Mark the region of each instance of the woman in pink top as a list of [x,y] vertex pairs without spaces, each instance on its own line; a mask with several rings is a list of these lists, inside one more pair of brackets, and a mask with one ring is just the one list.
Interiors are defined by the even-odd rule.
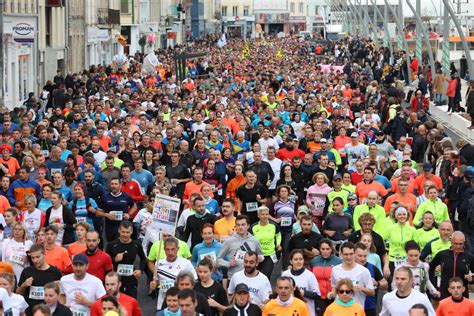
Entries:
[[314,174],[312,179],[315,185],[309,186],[306,197],[306,204],[310,210],[310,214],[314,222],[320,230],[322,224],[323,214],[325,206],[327,194],[333,189],[327,185],[328,179],[326,175],[322,172],[318,172]]

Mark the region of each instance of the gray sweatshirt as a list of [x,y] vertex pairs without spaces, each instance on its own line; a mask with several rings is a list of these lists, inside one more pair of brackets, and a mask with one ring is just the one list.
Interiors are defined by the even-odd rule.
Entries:
[[[263,256],[263,252],[260,243],[254,236],[249,233],[248,232],[247,236],[241,237],[239,234],[235,233],[225,240],[220,251],[218,255],[217,262],[219,266],[226,267],[228,268],[228,279],[230,279],[234,273],[241,271],[244,268],[243,263],[243,258],[246,252],[251,250],[257,253],[259,257]],[[230,259],[235,258],[238,264],[230,268]]]

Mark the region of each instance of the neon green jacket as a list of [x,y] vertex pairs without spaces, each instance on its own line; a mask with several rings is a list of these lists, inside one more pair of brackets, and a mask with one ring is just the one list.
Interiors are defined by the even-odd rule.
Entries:
[[359,217],[364,213],[371,213],[375,218],[375,224],[373,230],[379,234],[379,235],[383,235],[386,228],[384,227],[386,215],[385,211],[383,207],[377,204],[371,209],[367,204],[363,204],[357,206],[354,211],[353,219],[354,223],[354,231],[360,230],[360,226],[358,222]]
[[438,225],[443,221],[447,220],[448,221],[450,220],[448,212],[448,209],[446,204],[439,200],[433,201],[429,199],[422,203],[421,203],[416,212],[415,216],[412,223],[416,226],[420,226],[423,216],[426,211],[430,211],[433,213],[435,221]]
[[413,240],[415,235],[415,228],[411,226],[407,223],[403,224],[405,225],[395,224],[392,225],[386,239],[389,244],[389,261],[394,262],[403,258],[407,255],[404,248],[407,241]]

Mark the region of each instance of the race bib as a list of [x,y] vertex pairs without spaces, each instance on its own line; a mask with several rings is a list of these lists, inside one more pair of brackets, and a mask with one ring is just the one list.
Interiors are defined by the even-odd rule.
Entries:
[[117,273],[121,276],[131,276],[133,275],[134,267],[133,265],[129,264],[119,264],[117,268]]
[[214,262],[218,261],[217,260],[217,257],[215,252],[208,252],[210,253],[205,253],[200,255],[200,260],[205,259],[203,258],[208,257]]
[[281,223],[280,223],[282,227],[286,227],[291,226],[292,222],[292,217],[282,217],[281,219]]
[[256,202],[248,202],[250,203],[246,203],[246,206],[247,212],[257,212],[258,210],[258,203]]
[[243,262],[244,258],[246,252],[240,249],[238,250],[237,251],[235,255],[235,260],[239,262]]
[[275,253],[270,256],[270,257],[273,263],[277,263],[278,261],[277,255]]
[[174,281],[172,280],[166,279],[168,280],[163,280],[163,281],[160,286],[161,289],[165,292],[169,289],[174,286]]
[[216,189],[216,187],[213,183],[211,186],[211,190],[214,192]]
[[397,267],[401,266],[404,261],[405,261],[406,257],[396,257],[395,260],[395,267]]
[[238,154],[237,156],[237,160],[242,161],[244,161],[244,154]]
[[36,286],[30,286],[30,289],[29,298],[35,300],[44,300],[44,287]]
[[223,189],[218,189],[217,194],[219,195],[217,196],[222,196],[223,191],[221,190]]
[[86,221],[86,217],[76,217],[77,223],[87,222]]
[[73,316],[88,316],[88,309],[86,307],[79,305],[74,305],[70,307],[70,309],[73,314]]
[[49,156],[49,150],[42,150],[42,152],[45,158],[48,158]]
[[325,205],[325,202],[317,201],[314,202],[315,209],[323,209]]
[[19,252],[13,252],[10,257],[9,260],[10,262],[18,264],[23,266],[25,264],[24,257],[25,259],[25,255],[23,253]]
[[110,213],[114,215],[114,220],[119,221],[123,220],[123,212],[119,211],[111,211]]

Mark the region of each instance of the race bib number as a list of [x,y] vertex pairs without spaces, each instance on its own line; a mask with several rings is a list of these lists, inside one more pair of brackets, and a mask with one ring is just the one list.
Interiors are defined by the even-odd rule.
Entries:
[[168,280],[163,280],[162,284],[161,284],[160,288],[165,292],[169,289],[174,286],[174,281],[172,280],[166,279]]
[[277,255],[275,253],[270,256],[270,257],[273,263],[277,263],[278,261]]
[[211,186],[211,190],[214,192],[216,189],[216,187],[213,183]]
[[73,314],[73,316],[88,316],[88,309],[86,307],[78,305],[72,305],[70,309]]
[[217,257],[215,252],[208,252],[210,253],[205,253],[200,255],[200,260],[205,259],[203,258],[208,257],[214,262],[218,261],[217,260]]
[[77,223],[81,223],[86,222],[86,217],[76,217]]
[[395,260],[395,267],[397,267],[401,266],[404,261],[405,261],[406,257],[396,257]]
[[220,196],[222,196],[223,192],[222,189],[218,189],[217,191],[217,195]]
[[49,150],[42,150],[42,152],[45,158],[48,158],[49,156]]
[[237,157],[238,160],[240,161],[244,161],[244,154],[238,154]]
[[291,226],[292,222],[292,218],[290,217],[282,217],[281,220],[281,225],[282,227],[286,227]]
[[315,201],[314,206],[315,204],[315,209],[323,209],[325,205],[325,202]]
[[239,249],[239,251],[238,249],[235,256],[235,260],[239,262],[243,262],[245,254],[245,251]]
[[133,265],[127,264],[119,264],[117,268],[117,273],[121,276],[131,276],[133,275],[134,267]]
[[44,300],[44,287],[36,286],[30,286],[30,289],[29,298],[35,300]]
[[10,257],[9,260],[10,262],[15,263],[20,265],[24,265],[25,264],[25,260],[24,262],[25,255],[23,253],[19,252],[13,252]]
[[258,203],[256,202],[248,202],[250,203],[246,203],[247,212],[257,212],[258,210]]
[[114,220],[119,221],[123,220],[123,212],[119,211],[111,211],[110,213],[114,215]]

